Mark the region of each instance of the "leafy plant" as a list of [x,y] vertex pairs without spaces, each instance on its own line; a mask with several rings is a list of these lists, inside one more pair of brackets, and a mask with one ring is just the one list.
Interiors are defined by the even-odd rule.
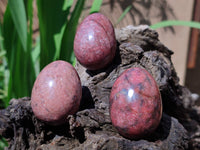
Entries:
[[[32,1],[28,1],[28,2],[25,7],[25,3],[21,0],[20,0],[12,1],[14,0],[9,0],[7,8],[5,13],[2,27],[3,43],[4,48],[6,51],[6,58],[8,66],[9,73],[9,77],[8,90],[6,100],[4,100],[5,104],[5,106],[7,106],[10,98],[13,97],[19,97],[28,96],[31,90],[30,90],[34,81],[35,77],[35,73],[33,67],[33,63],[31,60],[32,40],[30,39],[32,36],[32,29],[28,31],[27,23],[29,20],[30,24],[30,28],[32,25],[32,19],[30,14],[33,11],[29,10],[32,7],[28,7]],[[28,14],[26,18],[26,13]],[[20,11],[18,11],[19,9],[20,7]]]
[[115,27],[118,23],[119,25],[119,23],[126,15],[131,9],[132,7],[130,4],[124,11],[118,19],[115,25]]
[[[74,0],[61,0],[57,1],[53,0],[37,0],[37,4],[39,23],[40,36],[35,44],[34,44],[32,39],[33,31],[32,27],[33,23],[33,0],[8,0],[8,3],[5,14],[4,13],[3,23],[0,23],[0,93],[0,108],[7,107],[11,98],[17,98],[26,96],[30,96],[32,87],[36,77],[41,69],[49,63],[55,60],[61,59],[67,61],[71,63],[75,62],[73,51],[73,42],[75,35],[76,29],[79,22],[80,16],[84,8],[85,0],[79,0],[75,3]],[[90,13],[97,12],[99,11],[101,6],[102,0],[94,0]],[[7,145],[5,140],[0,137],[0,150]],[[76,7],[73,7],[74,3]]]
[[188,21],[174,20],[169,20],[165,21],[162,21],[157,23],[150,26],[150,28],[155,29],[166,27],[171,26],[188,26],[188,27],[200,29],[200,23],[198,22],[192,21]]
[[102,4],[102,1],[104,0],[95,0],[92,5],[91,9],[90,10],[90,14],[97,12],[99,12],[100,8]]
[[[65,60],[73,64],[75,61],[73,51],[73,42],[77,26],[82,12],[84,8],[85,0],[80,0],[75,2],[74,0],[62,0],[58,1],[50,0],[37,0],[37,4],[39,23],[40,36],[37,41],[34,47],[32,37],[33,31],[32,27],[33,23],[33,0],[8,0],[8,4],[4,16],[2,25],[0,27],[0,74],[0,78],[2,79],[0,83],[0,100],[5,103],[3,107],[8,106],[10,98],[17,98],[26,96],[30,96],[32,87],[36,77],[40,70],[49,63],[53,61],[58,59]],[[90,13],[98,12],[101,6],[102,0],[94,0]]]
[[0,150],[3,150],[5,146],[6,147],[8,144],[5,139],[0,136]]

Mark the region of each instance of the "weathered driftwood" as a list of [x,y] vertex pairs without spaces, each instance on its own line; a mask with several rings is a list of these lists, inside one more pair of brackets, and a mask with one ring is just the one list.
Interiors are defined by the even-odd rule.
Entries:
[[[9,141],[9,145],[8,149],[79,149],[134,149],[138,150],[147,149],[177,149],[198,148],[199,144],[198,145],[200,126],[199,127],[200,118],[192,103],[191,94],[188,89],[179,85],[179,80],[177,76],[171,60],[171,55],[174,53],[166,47],[159,41],[157,32],[150,29],[146,26],[139,26],[137,27],[129,26],[120,30],[116,30],[116,36],[118,43],[116,56],[113,62],[108,67],[98,71],[91,71],[87,70],[79,64],[77,64],[76,68],[80,76],[83,88],[83,94],[80,109],[75,115],[69,117],[69,123],[56,127],[49,126],[35,118],[30,106],[30,98],[12,99],[9,107],[4,110],[0,110],[0,134]],[[126,139],[119,135],[111,123],[109,115],[109,99],[110,91],[115,80],[124,70],[134,66],[143,67],[151,73],[155,79],[159,87],[163,102],[163,115],[160,125],[154,133],[147,138],[136,141]]]

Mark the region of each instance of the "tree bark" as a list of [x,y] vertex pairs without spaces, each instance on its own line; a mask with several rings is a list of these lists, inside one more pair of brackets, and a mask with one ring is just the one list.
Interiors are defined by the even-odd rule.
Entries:
[[[81,80],[83,93],[79,111],[74,115],[68,116],[68,123],[55,127],[47,125],[36,118],[33,113],[30,104],[30,98],[12,99],[8,108],[0,111],[0,134],[9,141],[9,145],[7,149],[53,149],[102,149],[137,149],[135,150],[152,149],[158,150],[165,149],[173,150],[178,149],[198,149],[200,145],[198,142],[200,139],[200,115],[189,90],[179,84],[179,78],[178,78],[171,59],[173,52],[161,43],[158,38],[158,33],[147,26],[127,26],[127,27],[115,30],[118,43],[117,48],[117,53],[112,63],[106,68],[96,71],[89,71],[77,63],[76,68]],[[131,67],[140,67],[144,68],[152,74],[159,87],[163,104],[163,115],[159,126],[153,134],[145,138],[137,141],[127,139],[120,136],[116,130],[112,125],[109,114],[109,97],[112,86],[119,75],[124,71]]]

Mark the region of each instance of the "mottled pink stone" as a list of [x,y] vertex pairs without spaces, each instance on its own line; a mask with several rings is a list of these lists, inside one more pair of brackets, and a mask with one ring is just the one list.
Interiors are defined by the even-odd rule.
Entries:
[[90,70],[97,70],[102,68],[108,65],[113,59],[115,55],[116,49],[116,41],[115,36],[114,29],[111,23],[108,18],[107,18],[103,15],[99,13],[94,13],[85,18],[78,28],[75,36],[74,45],[74,52],[76,57],[81,64],[85,67]]
[[80,80],[78,75],[76,71],[73,67],[72,65],[67,62],[63,61],[55,61],[46,66],[40,73],[37,78],[35,82],[32,90],[31,101],[31,106],[34,113],[37,118],[49,124],[54,125],[58,125],[66,122],[67,118],[68,115],[73,114],[78,111],[82,94],[82,89]]
[[159,90],[156,82],[149,72],[144,69],[135,67],[137,68],[132,68],[128,69],[121,74],[117,79],[114,84],[111,91],[110,98],[110,115],[113,126],[117,129],[120,134],[125,137],[131,139],[138,139],[150,134],[158,127],[162,114],[162,102]]

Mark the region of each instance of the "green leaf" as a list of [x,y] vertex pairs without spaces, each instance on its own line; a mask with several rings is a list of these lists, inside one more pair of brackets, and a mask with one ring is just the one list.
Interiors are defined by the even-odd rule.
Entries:
[[27,36],[28,34],[27,45],[27,49],[26,58],[27,58],[25,62],[24,60],[24,76],[28,78],[27,79],[26,83],[28,87],[28,91],[29,95],[30,95],[32,88],[34,82],[36,77],[35,64],[37,62],[34,62],[31,55],[32,53],[32,43],[33,39],[32,41],[33,29],[32,30],[33,22],[33,0],[24,1],[26,2],[26,7],[27,17],[29,22],[28,31]]
[[8,0],[8,4],[10,8],[11,15],[16,29],[19,37],[21,41],[24,51],[26,51],[27,45],[26,46],[27,42],[27,27],[26,14],[24,5],[23,0]]
[[68,12],[66,13],[69,13],[69,11],[71,7],[72,6],[74,1],[72,0],[65,0],[63,6],[62,10],[67,10]]
[[[6,57],[8,61],[8,65],[9,71],[10,69],[8,76],[7,77],[9,81],[8,82],[8,96],[4,101],[5,105],[8,106],[10,98],[15,94],[12,94],[12,84],[13,84],[11,80],[12,78],[10,76],[10,72],[12,73],[12,69],[14,66],[14,62],[13,53],[17,50],[12,48],[16,46],[15,44],[16,36],[17,34],[15,28],[13,28],[14,24],[12,18],[9,6],[8,4],[4,15],[3,22],[3,26],[2,30],[4,41],[4,47],[6,51]],[[14,90],[13,93],[15,93]]]
[[7,54],[6,56],[9,62],[11,59],[11,55],[12,51],[11,50],[13,46],[16,46],[11,44],[14,44],[15,37],[17,33],[16,32],[15,28],[13,28],[14,24],[12,18],[9,6],[8,4],[4,15],[2,29],[2,33],[4,41],[3,42],[4,47],[6,50]]
[[3,51],[4,50],[3,41],[2,29],[2,25],[0,23],[0,51]]
[[29,22],[29,26],[27,43],[27,48],[30,54],[32,47],[32,37],[33,31],[32,27],[33,23],[33,0],[28,0],[26,4],[27,15]]
[[[0,109],[3,108],[5,108],[5,104],[6,102],[4,101],[7,94],[6,88],[5,85],[5,79],[4,81],[5,75],[5,68],[4,63],[6,52],[4,49],[3,44],[3,39],[2,30],[2,26],[0,22]],[[0,142],[0,149],[1,147],[1,140]]]
[[41,39],[37,38],[35,47],[33,48],[32,55],[33,62],[35,62],[39,59],[40,53],[40,40]]
[[94,13],[99,12],[101,7],[102,3],[103,0],[94,0],[92,6],[90,10],[90,14]]
[[119,18],[116,23],[115,26],[118,24],[119,24],[119,23],[125,16],[130,10],[132,7],[130,4],[124,11]]
[[79,19],[82,11],[84,7],[85,1],[86,0],[80,0],[78,1],[77,1],[76,5],[71,15],[70,20],[69,20],[65,29],[62,41],[60,56],[60,59],[65,60],[73,64],[75,57],[73,51],[73,44],[76,31]]
[[[55,34],[54,38],[56,46],[56,50],[57,48],[55,55],[54,54],[54,59],[52,60],[56,60],[59,59],[59,58],[61,47],[62,40],[63,36],[67,23],[68,20],[66,20],[66,23],[62,26],[61,31],[60,33],[56,34]],[[66,12],[67,16],[69,15],[71,6],[72,6],[73,2],[73,0],[69,0],[65,1],[65,2],[63,6],[63,10],[67,10]]]
[[59,58],[60,51],[60,47],[62,40],[62,38],[66,24],[68,15],[69,15],[70,9],[74,1],[70,0],[61,0],[57,1],[53,0],[37,0],[38,12],[39,21],[40,33],[40,49],[41,47],[40,56],[40,69],[41,69],[49,63]]
[[5,56],[6,52],[7,51],[4,51],[0,50],[0,58],[4,56]]
[[32,59],[34,63],[34,65],[36,76],[39,74],[40,70],[39,60],[40,56],[40,41],[39,36],[36,40],[36,44],[34,48],[33,49],[32,54],[31,52]]
[[199,22],[191,21],[187,21],[173,20],[167,20],[169,21],[165,21],[159,22],[150,26],[150,28],[155,29],[166,27],[171,26],[188,26],[188,27],[200,29],[200,24]]
[[0,150],[4,150],[5,147],[9,145],[8,144],[6,140],[0,136]]
[[[9,100],[14,97],[17,98],[26,96],[30,96],[31,91],[35,78],[35,74],[33,65],[30,53],[31,52],[32,38],[32,28],[29,28],[29,32],[26,31],[26,35],[29,35],[30,39],[25,41],[27,42],[24,45],[21,41],[20,36],[18,33],[19,29],[15,28],[12,27],[15,26],[14,20],[12,15],[10,5],[8,5],[6,11],[4,15],[3,29],[4,45],[6,52],[7,61],[9,70],[9,73],[6,78],[8,78],[8,93],[7,100],[5,101],[7,106],[9,104]],[[32,9],[32,3],[28,3],[29,7],[27,5],[27,12],[29,21],[31,26],[30,14]],[[26,51],[24,51],[24,46],[26,47]],[[16,21],[20,23],[20,20]],[[26,23],[26,27],[27,29],[27,21]]]

